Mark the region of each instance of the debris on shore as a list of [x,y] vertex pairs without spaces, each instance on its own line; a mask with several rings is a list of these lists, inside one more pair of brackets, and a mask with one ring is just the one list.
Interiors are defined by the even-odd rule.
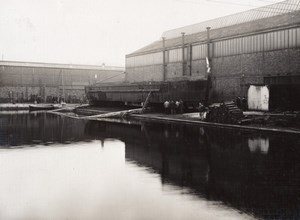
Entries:
[[[234,102],[228,102],[211,105],[206,110],[204,119],[200,119],[200,113],[196,112],[179,114],[166,114],[155,110],[149,107],[145,109],[141,108],[132,108],[124,106],[120,107],[95,107],[87,104],[83,105],[67,104],[61,108],[48,111],[50,113],[59,114],[78,119],[91,120],[104,120],[105,118],[114,119],[127,119],[154,120],[173,121],[177,123],[185,123],[187,120],[189,123],[200,124],[211,126],[215,125],[227,127],[248,128],[254,129],[265,128],[270,130],[278,129],[294,131],[300,131],[300,112],[273,112],[251,111],[244,111],[237,107]],[[5,111],[28,110],[30,104],[14,104],[10,103],[0,105],[0,110]]]

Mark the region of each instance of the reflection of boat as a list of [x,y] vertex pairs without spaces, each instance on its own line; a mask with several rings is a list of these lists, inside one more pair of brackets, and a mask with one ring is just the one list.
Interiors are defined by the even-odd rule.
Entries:
[[34,111],[47,110],[51,110],[58,109],[59,107],[55,105],[51,104],[37,104],[33,105],[29,105],[29,111]]

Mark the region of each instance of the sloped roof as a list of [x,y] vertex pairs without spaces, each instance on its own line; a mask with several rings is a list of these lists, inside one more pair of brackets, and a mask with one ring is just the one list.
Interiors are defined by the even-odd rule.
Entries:
[[[288,0],[283,2],[267,6],[228,16],[189,26],[165,32],[163,35],[165,38],[165,47],[168,48],[182,45],[181,32],[185,32],[185,43],[188,44],[199,42],[204,42],[207,38],[206,27],[211,27],[210,36],[211,40],[228,37],[246,34],[289,25],[300,24],[300,0]],[[162,40],[158,40],[128,55],[129,56],[152,51],[161,50],[162,48]],[[170,34],[178,36],[174,38],[166,38]],[[191,32],[195,28],[199,32]]]
[[162,34],[162,37],[169,38],[167,39],[179,37],[183,31],[187,35],[196,33],[200,30],[204,30],[208,27],[213,27],[211,28],[216,29],[243,23],[259,20],[260,19],[272,17],[300,10],[300,0],[286,0],[281,2],[265,6],[234,14],[218,18],[187,26],[167,31]]
[[9,66],[28,67],[33,67],[52,68],[72,69],[77,69],[96,70],[109,70],[124,71],[125,68],[123,67],[111,66],[102,66],[90,65],[70,64],[66,64],[48,63],[30,62],[10,61],[0,61],[0,66]]

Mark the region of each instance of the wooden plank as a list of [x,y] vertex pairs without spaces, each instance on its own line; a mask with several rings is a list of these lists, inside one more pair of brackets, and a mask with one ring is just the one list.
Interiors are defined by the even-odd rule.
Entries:
[[94,115],[90,116],[81,117],[79,118],[84,119],[101,118],[118,117],[122,117],[121,118],[125,116],[125,115],[132,114],[138,114],[142,113],[142,108],[137,108],[139,109],[133,109],[120,111],[112,112],[101,114]]

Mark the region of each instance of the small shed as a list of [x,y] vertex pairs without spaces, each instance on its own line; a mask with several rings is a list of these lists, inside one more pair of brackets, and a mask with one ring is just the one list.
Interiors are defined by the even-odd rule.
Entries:
[[268,111],[269,109],[269,89],[266,85],[262,86],[250,85],[249,89],[248,90],[248,108],[249,110],[253,110]]

